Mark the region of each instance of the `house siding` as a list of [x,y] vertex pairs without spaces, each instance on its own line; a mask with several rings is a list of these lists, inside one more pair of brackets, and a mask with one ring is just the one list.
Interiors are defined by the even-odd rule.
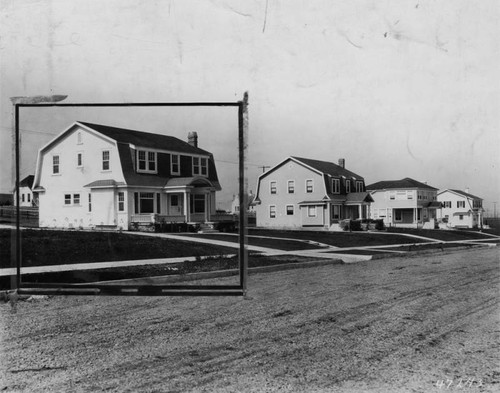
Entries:
[[[104,190],[97,193],[92,199],[92,212],[88,212],[88,195],[91,190],[82,186],[97,180],[108,180],[112,179],[118,182],[124,182],[118,151],[116,144],[93,134],[82,128],[77,127],[42,154],[40,156],[39,168],[41,168],[39,183],[46,190],[39,193],[39,223],[41,227],[88,227],[96,225],[96,221],[109,225],[115,224],[116,217],[106,214],[103,218],[95,219],[99,203],[110,204],[114,197],[114,190]],[[69,193],[72,197],[76,194],[81,195],[79,204],[66,205],[63,197]],[[111,153],[109,159],[110,170],[102,170],[102,154],[105,149]],[[59,174],[53,174],[52,157],[59,154]],[[77,167],[77,156],[79,152],[83,153],[83,163],[82,167]],[[77,133],[81,131],[82,143],[78,145],[77,138]]]
[[[480,214],[483,209],[474,208],[474,200],[482,203],[482,199],[476,198],[470,198],[466,196],[457,194],[449,191],[446,191],[438,195],[438,201],[443,203],[443,207],[438,211],[438,218],[442,220],[445,219],[447,226],[453,228],[473,228],[481,225],[481,221]],[[451,207],[444,207],[444,202],[451,202]],[[463,202],[464,207],[457,207],[457,202]]]
[[[258,197],[263,202],[255,207],[258,226],[281,228],[286,227],[297,228],[306,225],[313,225],[320,226],[324,224],[323,214],[324,214],[322,205],[317,207],[317,213],[316,217],[307,217],[307,207],[300,207],[298,203],[308,200],[321,200],[326,194],[325,185],[322,174],[317,173],[293,161],[289,161],[266,175],[260,178],[258,189]],[[306,180],[312,180],[313,184],[313,192],[309,193],[306,192]],[[293,194],[288,193],[288,180],[293,180],[295,185]],[[276,218],[271,218],[269,214],[270,205],[276,206]],[[276,194],[271,194],[270,189],[270,181],[276,181]],[[287,215],[286,205],[294,206],[294,215]]]

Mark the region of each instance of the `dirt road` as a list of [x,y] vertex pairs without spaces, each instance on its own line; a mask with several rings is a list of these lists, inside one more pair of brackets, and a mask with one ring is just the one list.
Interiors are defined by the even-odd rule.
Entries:
[[452,253],[380,260],[254,275],[249,278],[250,299],[232,298],[152,298],[58,297],[40,301],[19,303],[17,314],[11,313],[9,304],[0,306],[1,339],[0,344],[1,391],[52,392],[88,392],[101,391],[138,392],[263,392],[286,391],[301,392],[431,392],[435,391],[500,392],[499,249],[494,247]]

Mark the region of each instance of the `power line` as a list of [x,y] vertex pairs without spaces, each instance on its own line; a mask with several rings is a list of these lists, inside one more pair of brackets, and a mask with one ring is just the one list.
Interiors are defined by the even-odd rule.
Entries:
[[[57,135],[57,133],[50,133],[42,131],[29,130],[27,129],[19,128],[20,131],[31,133],[40,134],[52,135],[53,136]],[[0,126],[1,128],[9,130],[13,130],[9,127],[3,126]]]

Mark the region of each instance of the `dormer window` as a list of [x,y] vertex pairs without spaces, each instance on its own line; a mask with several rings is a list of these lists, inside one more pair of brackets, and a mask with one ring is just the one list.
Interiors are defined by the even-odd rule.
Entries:
[[363,192],[363,182],[361,181],[356,181],[356,192]]
[[[339,194],[340,192],[340,179],[332,179],[332,193],[335,194]],[[347,181],[346,186],[349,184]],[[349,191],[348,191],[346,192],[351,192]],[[349,189],[350,191],[350,188]]]
[[152,173],[157,173],[157,153],[153,151],[141,150],[137,150],[137,172]]
[[180,159],[179,155],[172,154],[171,157],[171,174],[174,175],[180,175]]
[[207,158],[195,157],[193,157],[193,175],[198,175],[207,176],[208,174],[208,162]]
[[[350,193],[351,191],[351,182],[348,178],[346,181],[346,193]],[[333,193],[337,193],[339,192],[335,192]]]

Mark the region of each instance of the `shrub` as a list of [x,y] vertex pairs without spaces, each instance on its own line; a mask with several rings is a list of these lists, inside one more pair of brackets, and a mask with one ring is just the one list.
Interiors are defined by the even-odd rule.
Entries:
[[375,225],[375,229],[378,230],[383,230],[385,229],[385,225],[383,219],[376,219],[378,220],[374,220]]

